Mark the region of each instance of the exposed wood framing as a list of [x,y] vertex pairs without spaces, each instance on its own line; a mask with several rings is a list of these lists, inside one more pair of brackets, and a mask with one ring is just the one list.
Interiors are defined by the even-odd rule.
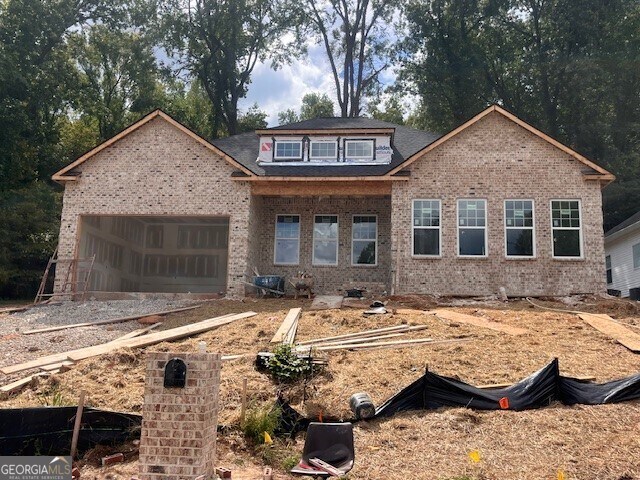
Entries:
[[391,195],[391,182],[377,182],[371,183],[355,182],[344,182],[340,183],[334,182],[303,182],[279,181],[277,182],[252,182],[251,187],[251,191],[252,195],[292,196],[320,196],[324,195],[345,196],[386,196]]
[[395,128],[325,128],[321,129],[306,129],[302,130],[290,129],[260,129],[254,132],[258,135],[266,135],[270,137],[282,135],[350,135],[373,134],[378,134],[383,135],[395,133]]

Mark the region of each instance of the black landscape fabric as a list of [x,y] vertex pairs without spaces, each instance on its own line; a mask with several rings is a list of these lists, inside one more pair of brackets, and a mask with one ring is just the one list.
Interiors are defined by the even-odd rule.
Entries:
[[[0,455],[68,455],[70,451],[71,441],[77,407],[47,407],[0,409]],[[85,408],[82,415],[82,423],[78,443],[78,452],[82,453],[96,445],[115,445],[140,436],[140,428],[142,417],[138,415]]]
[[601,384],[597,384],[559,375],[558,359],[554,359],[548,365],[521,381],[507,388],[482,389],[453,378],[438,375],[428,371],[421,377],[389,399],[376,409],[376,418],[387,417],[399,412],[409,410],[434,409],[446,406],[471,408],[485,410],[507,409],[516,411],[543,407],[555,401],[559,401],[566,404],[585,404],[589,405],[621,402],[640,398],[640,374],[630,377]]

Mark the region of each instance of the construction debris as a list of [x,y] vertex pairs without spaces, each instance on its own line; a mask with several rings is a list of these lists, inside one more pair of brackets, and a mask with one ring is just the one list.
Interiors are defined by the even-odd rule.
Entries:
[[510,335],[521,335],[531,333],[529,330],[481,318],[444,309],[437,309],[435,310],[427,311],[426,314],[433,315],[439,318],[489,329],[509,334]]
[[617,322],[608,315],[604,314],[597,314],[581,313],[577,315],[592,327],[604,334],[616,340],[616,341],[635,353],[640,353],[640,335],[639,335]]
[[286,343],[290,345],[294,343],[297,330],[298,324],[302,309],[300,308],[291,308],[289,311],[270,343]]
[[160,316],[168,314],[191,310],[201,306],[197,305],[193,306],[147,314],[136,315],[92,322],[87,322],[65,325],[29,330],[21,332],[26,335],[32,334],[49,332],[74,328],[93,326],[126,322],[149,316]]

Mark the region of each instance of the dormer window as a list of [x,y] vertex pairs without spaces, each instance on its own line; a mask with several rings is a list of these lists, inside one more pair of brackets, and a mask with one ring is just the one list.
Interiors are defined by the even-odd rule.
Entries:
[[337,141],[313,141],[313,139],[310,143],[310,160],[324,159],[337,160]]
[[283,141],[279,140],[275,142],[274,160],[302,160],[302,140],[285,140]]
[[352,160],[374,160],[374,140],[372,139],[370,140],[345,140],[345,159]]

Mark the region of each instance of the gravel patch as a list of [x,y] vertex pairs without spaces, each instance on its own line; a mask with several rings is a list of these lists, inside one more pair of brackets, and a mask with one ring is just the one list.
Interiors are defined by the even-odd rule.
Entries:
[[[79,302],[65,302],[61,304],[39,306],[23,312],[0,316],[0,367],[20,363],[51,354],[104,343],[115,339],[142,326],[136,321],[77,328],[37,334],[23,335],[21,331],[47,327],[97,321],[169,310],[196,304],[200,302],[189,300],[145,299],[139,300],[95,301]],[[6,376],[0,375],[0,384],[6,384],[31,372],[20,372],[14,375]]]

